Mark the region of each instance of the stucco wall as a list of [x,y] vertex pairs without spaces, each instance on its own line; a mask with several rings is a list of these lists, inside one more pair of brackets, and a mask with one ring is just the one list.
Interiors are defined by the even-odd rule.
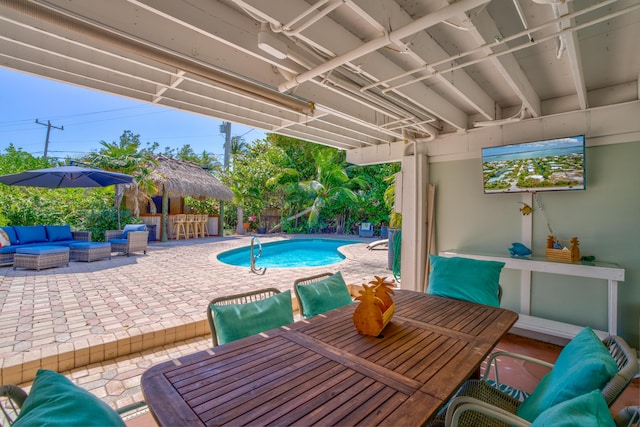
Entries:
[[[579,237],[581,255],[594,255],[598,261],[619,263],[626,271],[625,281],[620,283],[618,333],[634,347],[639,347],[640,295],[640,142],[589,147],[586,154],[587,176],[587,191],[540,193],[536,196],[545,210],[536,209],[533,214],[532,249],[535,255],[543,256],[548,232],[546,217],[554,232],[561,238]],[[522,215],[520,211],[522,196],[518,194],[483,194],[481,159],[438,162],[430,164],[430,182],[436,185],[436,250],[457,249],[508,253],[507,249],[513,242],[522,241]],[[537,273],[533,273],[532,280],[531,315],[587,326],[603,330],[607,329],[607,292],[606,281]],[[519,272],[507,270],[502,274],[501,283],[505,291],[503,302],[504,307],[517,310],[519,306]]]

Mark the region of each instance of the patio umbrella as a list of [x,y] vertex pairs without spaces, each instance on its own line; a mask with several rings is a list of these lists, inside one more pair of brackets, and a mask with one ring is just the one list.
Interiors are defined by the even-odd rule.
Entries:
[[15,174],[0,176],[0,183],[17,186],[27,186],[51,188],[101,187],[119,184],[129,183],[133,181],[133,177],[129,175],[97,169],[74,166],[63,166],[57,167],[27,171]]

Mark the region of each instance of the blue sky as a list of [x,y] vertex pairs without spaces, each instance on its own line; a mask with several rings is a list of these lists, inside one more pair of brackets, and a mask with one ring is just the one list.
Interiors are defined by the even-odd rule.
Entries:
[[[37,77],[0,67],[0,153],[11,143],[36,156],[43,156],[48,120],[53,126],[64,127],[64,131],[51,128],[48,151],[49,157],[79,157],[86,153],[100,148],[100,141],[115,142],[126,129],[139,135],[144,147],[147,142],[158,142],[162,152],[165,147],[179,148],[189,143],[198,155],[204,151],[215,154],[222,163],[224,150],[224,135],[219,133],[220,120],[158,106]],[[266,134],[262,130],[250,128],[232,123],[231,136],[242,136],[248,142],[264,138]],[[36,119],[44,125],[37,124]]]

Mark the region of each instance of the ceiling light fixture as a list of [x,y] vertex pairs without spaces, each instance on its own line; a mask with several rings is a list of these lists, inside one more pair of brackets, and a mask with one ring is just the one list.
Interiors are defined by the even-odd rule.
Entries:
[[265,52],[279,59],[284,59],[287,57],[288,49],[286,44],[278,39],[274,34],[272,34],[268,28],[268,24],[263,23],[259,32],[258,33],[258,47]]

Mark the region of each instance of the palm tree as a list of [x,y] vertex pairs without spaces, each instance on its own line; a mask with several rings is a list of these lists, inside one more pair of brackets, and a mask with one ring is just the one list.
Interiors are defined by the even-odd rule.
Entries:
[[[320,213],[323,207],[331,203],[339,203],[348,204],[357,202],[357,196],[353,189],[366,186],[365,181],[357,177],[350,178],[343,167],[337,163],[335,157],[336,151],[328,148],[320,148],[312,153],[316,164],[316,175],[314,179],[298,183],[300,188],[313,198],[311,206],[286,219],[292,220],[308,214],[308,223],[309,227],[315,226],[318,222],[320,217]],[[292,177],[291,173],[283,173],[283,177]],[[282,224],[278,224],[274,229],[278,228]]]
[[[143,154],[140,150],[140,135],[135,135],[130,131],[124,131],[120,138],[119,142],[112,142],[100,141],[101,148],[98,152],[94,152],[85,157],[84,161],[102,169],[119,172],[134,176],[134,181],[127,186],[133,186],[136,196],[138,195],[141,190],[146,194],[157,191],[153,183],[150,178],[151,172],[149,165],[154,162],[148,156]],[[118,228],[121,228],[120,219],[120,206],[123,198],[125,187],[124,185],[116,185],[115,204],[118,220]],[[139,216],[139,208],[137,196],[134,199],[135,206],[134,211],[134,216]]]

